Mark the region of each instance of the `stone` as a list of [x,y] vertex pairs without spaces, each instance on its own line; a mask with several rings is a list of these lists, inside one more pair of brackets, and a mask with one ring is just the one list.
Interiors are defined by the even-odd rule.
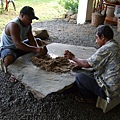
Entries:
[[[28,89],[30,89],[34,96],[38,99],[40,99],[46,96],[51,93],[60,91],[64,89],[66,87],[71,85],[75,80],[75,78],[76,72],[72,71],[66,73],[62,73],[48,72],[44,70],[42,70],[38,67],[33,64],[31,60],[32,56],[36,55],[32,53],[28,53],[30,54],[27,54],[18,58],[14,63],[8,66],[8,72],[15,76],[17,80],[21,81]],[[48,54],[53,58],[55,58],[59,56],[63,56],[65,50],[69,50],[75,54],[76,56],[84,59],[90,57],[96,50],[95,48],[91,47],[87,47],[71,45],[64,44],[58,43],[51,43],[53,44],[49,44],[46,46],[48,49]]]
[[32,28],[32,30],[33,36],[44,40],[48,38],[49,36],[48,31],[44,29],[36,28]]
[[64,20],[65,22],[69,22],[70,19],[69,18],[65,18]]
[[78,22],[76,20],[72,19],[71,20],[70,18],[69,23],[73,23],[76,24]]
[[65,19],[67,15],[68,14],[63,14],[62,17],[62,19]]
[[67,16],[69,16],[73,15],[73,11],[68,11]]
[[71,19],[72,19],[76,20],[77,18],[77,14],[73,14],[72,16],[71,14]]

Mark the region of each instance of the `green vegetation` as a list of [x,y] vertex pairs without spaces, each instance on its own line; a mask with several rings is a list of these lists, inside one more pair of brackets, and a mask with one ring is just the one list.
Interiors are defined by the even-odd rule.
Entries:
[[59,5],[60,3],[63,7],[64,5],[64,8],[68,10],[72,10],[74,13],[78,13],[78,4],[79,0],[59,0]]
[[[2,32],[2,31],[5,26],[7,23],[8,22],[13,19],[19,15],[19,12],[23,6],[27,5],[33,7],[35,11],[36,16],[40,17],[39,18],[39,21],[37,20],[33,20],[33,23],[37,22],[42,21],[51,20],[57,18],[61,18],[62,14],[66,13],[65,12],[64,6],[63,8],[61,5],[57,2],[59,1],[53,0],[15,0],[16,10],[15,12],[12,4],[10,1],[8,11],[5,11],[5,10],[1,13],[0,14],[0,37]],[[4,10],[5,8],[5,2],[4,4]]]

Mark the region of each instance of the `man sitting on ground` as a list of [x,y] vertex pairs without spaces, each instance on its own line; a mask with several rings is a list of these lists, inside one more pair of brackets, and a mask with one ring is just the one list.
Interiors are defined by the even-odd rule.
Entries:
[[90,68],[92,67],[94,70],[93,74],[80,73],[76,76],[76,80],[74,84],[77,89],[78,93],[78,94],[75,98],[77,101],[82,102],[96,102],[97,97],[99,96],[104,99],[110,98],[111,100],[118,97],[120,94],[120,44],[116,41],[113,38],[114,34],[112,29],[107,25],[102,25],[98,27],[96,33],[96,42],[99,48],[90,58],[86,59],[82,59],[75,57],[75,55],[69,51],[67,49],[64,54],[65,58],[72,60],[76,63],[79,67]]
[[1,52],[1,57],[3,61],[5,67],[6,67],[12,63],[19,57],[25,54],[32,52],[37,53],[41,55],[45,55],[47,54],[47,50],[46,47],[42,47],[40,46],[42,42],[40,39],[35,39],[32,33],[32,28],[31,24],[33,19],[39,20],[37,19],[39,18],[35,16],[34,10],[33,8],[29,6],[26,6],[22,8],[19,15],[16,19],[10,21],[5,27],[2,33],[0,46]]

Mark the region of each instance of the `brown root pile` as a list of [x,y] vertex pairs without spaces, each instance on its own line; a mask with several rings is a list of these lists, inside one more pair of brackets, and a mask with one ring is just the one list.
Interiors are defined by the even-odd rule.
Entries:
[[63,57],[60,57],[52,58],[49,56],[42,56],[36,55],[38,56],[33,56],[31,59],[32,63],[39,67],[43,70],[50,72],[63,73],[69,72],[74,66],[69,60]]

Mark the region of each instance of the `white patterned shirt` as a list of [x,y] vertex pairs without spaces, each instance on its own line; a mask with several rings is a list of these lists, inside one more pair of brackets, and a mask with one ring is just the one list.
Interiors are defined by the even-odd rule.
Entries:
[[89,58],[87,60],[88,62],[93,68],[96,72],[95,71],[94,76],[99,86],[102,87],[106,94],[110,99],[112,99],[119,96],[120,94],[120,44],[116,41],[112,39],[110,40],[104,45],[97,50],[95,54],[94,54]]

